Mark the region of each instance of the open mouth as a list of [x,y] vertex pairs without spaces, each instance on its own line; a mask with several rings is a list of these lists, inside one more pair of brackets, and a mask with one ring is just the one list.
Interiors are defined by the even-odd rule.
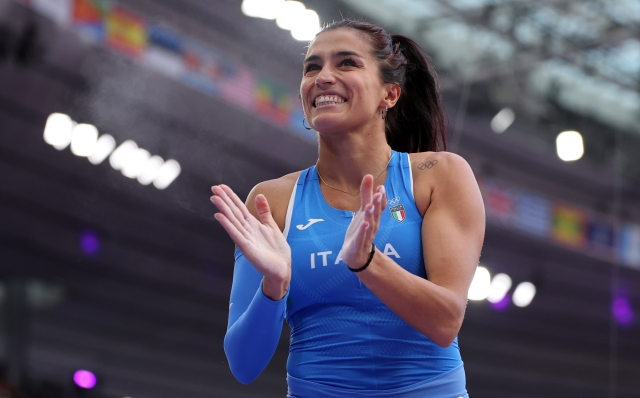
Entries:
[[343,98],[337,95],[319,95],[315,100],[313,106],[317,108],[330,105],[338,104],[346,102],[346,99]]

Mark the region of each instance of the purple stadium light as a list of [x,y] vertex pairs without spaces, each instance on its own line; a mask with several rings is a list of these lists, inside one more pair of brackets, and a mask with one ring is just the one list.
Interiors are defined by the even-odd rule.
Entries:
[[82,232],[80,238],[80,244],[82,249],[86,254],[90,255],[94,255],[98,252],[100,244],[99,239],[97,235],[94,231],[88,229],[83,231]]
[[92,372],[85,370],[77,370],[74,374],[73,379],[76,385],[82,388],[87,389],[91,389],[95,386],[97,381],[96,376]]
[[621,295],[617,297],[613,300],[612,307],[612,311],[615,318],[617,322],[621,325],[626,326],[632,323],[634,319],[634,314],[630,304],[628,298]]
[[509,294],[505,294],[505,296],[499,301],[495,303],[491,303],[491,305],[495,310],[502,311],[506,309],[509,305],[510,301],[510,297]]

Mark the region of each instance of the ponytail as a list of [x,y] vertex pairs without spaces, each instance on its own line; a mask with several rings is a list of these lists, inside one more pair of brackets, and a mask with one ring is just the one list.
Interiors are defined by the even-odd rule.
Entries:
[[394,107],[388,110],[385,125],[385,130],[387,141],[394,150],[406,152],[416,152],[446,150],[446,120],[444,108],[439,92],[437,75],[428,57],[415,41],[402,35],[392,35],[393,50],[400,52],[397,57],[406,59],[403,66],[405,78],[401,88],[401,95]]
[[374,57],[378,59],[382,82],[400,85],[401,91],[400,97],[393,108],[388,109],[385,119],[385,133],[388,144],[396,151],[407,152],[439,151],[446,150],[446,134],[447,128],[445,112],[439,91],[437,75],[428,56],[415,41],[403,35],[389,35],[382,27],[367,22],[345,19],[326,26],[319,34],[325,31],[340,28],[351,28],[362,32],[372,45]]

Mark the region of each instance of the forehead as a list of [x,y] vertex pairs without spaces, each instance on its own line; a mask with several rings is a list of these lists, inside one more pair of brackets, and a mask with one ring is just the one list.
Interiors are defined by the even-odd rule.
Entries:
[[339,28],[320,33],[312,42],[308,48],[306,55],[307,57],[311,55],[327,56],[342,51],[354,51],[360,54],[364,57],[369,57],[371,50],[371,46],[363,34],[354,29],[348,28]]

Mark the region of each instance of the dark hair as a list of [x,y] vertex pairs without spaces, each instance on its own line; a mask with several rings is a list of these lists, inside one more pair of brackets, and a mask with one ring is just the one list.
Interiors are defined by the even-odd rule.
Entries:
[[447,126],[444,107],[439,92],[437,74],[430,61],[429,57],[416,42],[406,36],[389,34],[381,27],[372,23],[346,19],[326,25],[319,33],[340,28],[351,28],[363,33],[372,45],[374,57],[379,60],[380,75],[383,82],[398,84],[401,88],[401,95],[395,106],[387,111],[385,119],[385,133],[388,144],[395,150],[405,152],[416,152],[446,150],[446,136]]

